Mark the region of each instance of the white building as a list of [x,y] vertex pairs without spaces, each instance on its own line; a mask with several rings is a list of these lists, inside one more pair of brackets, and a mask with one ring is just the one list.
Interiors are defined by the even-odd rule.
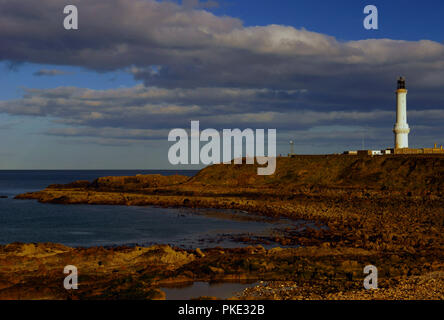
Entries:
[[410,129],[407,123],[407,92],[405,84],[405,79],[401,76],[398,81],[398,85],[396,93],[397,95],[397,105],[396,122],[393,131],[395,135],[395,149],[408,148],[408,136]]

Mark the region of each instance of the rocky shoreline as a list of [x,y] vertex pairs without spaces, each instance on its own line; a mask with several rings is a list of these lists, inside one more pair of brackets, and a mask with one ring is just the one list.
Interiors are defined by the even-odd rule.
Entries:
[[[53,185],[42,191],[20,195],[16,199],[33,199],[47,203],[70,204],[151,205],[157,206],[237,209],[268,216],[315,221],[317,226],[286,230],[284,235],[271,239],[240,239],[255,245],[247,248],[229,249],[218,248],[194,252],[166,246],[106,249],[102,248],[76,249],[50,244],[13,244],[0,247],[0,265],[9,267],[0,269],[0,298],[73,298],[88,299],[163,298],[159,288],[162,283],[178,283],[198,281],[222,281],[263,280],[266,285],[246,290],[240,297],[246,299],[443,299],[444,243],[443,239],[444,213],[444,157],[434,156],[349,157],[344,156],[302,156],[294,158],[279,158],[275,175],[271,177],[257,176],[255,166],[237,165],[219,165],[208,167],[191,178],[179,176],[164,177],[159,175],[126,177],[104,177],[92,182],[80,181],[65,185]],[[69,260],[78,263],[84,271],[84,285],[74,293],[68,294],[61,286],[63,276],[59,266]],[[378,266],[379,289],[372,293],[363,289],[363,268],[370,264]],[[292,249],[277,248],[268,250],[256,245],[267,241],[301,247]],[[40,281],[45,284],[38,287],[54,288],[45,293],[29,289]]]
[[[329,248],[309,247],[292,249],[276,248],[267,250],[260,246],[232,249],[221,248],[185,250],[162,245],[149,247],[85,248],[72,248],[54,244],[13,244],[0,246],[0,299],[166,299],[161,288],[167,286],[181,286],[195,282],[249,282],[262,281],[260,285],[246,290],[232,299],[437,299],[444,299],[444,277],[442,261],[436,257],[426,256],[384,254],[357,248]],[[379,289],[369,291],[362,288],[362,267],[370,263],[379,265]],[[67,265],[75,265],[79,271],[79,290],[65,290],[63,286],[63,268]]]

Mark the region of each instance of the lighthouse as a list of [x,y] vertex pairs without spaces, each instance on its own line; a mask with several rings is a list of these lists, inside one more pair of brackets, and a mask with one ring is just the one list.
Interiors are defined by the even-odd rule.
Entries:
[[407,123],[407,92],[404,77],[399,77],[397,84],[397,89],[396,93],[397,99],[397,105],[396,122],[393,131],[395,135],[395,149],[408,148],[408,136],[410,129]]

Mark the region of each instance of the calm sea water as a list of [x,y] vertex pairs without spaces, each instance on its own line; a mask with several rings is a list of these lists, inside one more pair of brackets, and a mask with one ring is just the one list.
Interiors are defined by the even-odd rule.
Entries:
[[47,171],[0,171],[0,196],[9,196],[5,199],[0,199],[0,245],[15,242],[54,242],[76,247],[126,245],[150,245],[158,243],[167,244],[188,248],[218,246],[240,246],[228,240],[230,235],[243,234],[265,234],[280,226],[288,225],[289,221],[271,221],[264,218],[251,219],[251,217],[241,212],[213,209],[209,210],[145,207],[112,206],[96,205],[70,205],[42,204],[32,200],[13,200],[14,196],[20,193],[40,190],[51,184],[71,182],[77,180],[91,180],[103,176],[124,176],[159,173],[165,175],[179,174],[193,176],[197,171],[157,171],[147,170],[77,171],[67,170]]

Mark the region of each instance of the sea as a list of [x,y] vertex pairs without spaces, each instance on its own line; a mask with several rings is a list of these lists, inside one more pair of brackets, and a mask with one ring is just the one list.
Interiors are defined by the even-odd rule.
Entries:
[[157,244],[167,244],[188,249],[220,246],[225,247],[239,247],[247,244],[237,242],[233,239],[242,235],[255,236],[270,235],[295,222],[285,220],[273,220],[269,218],[251,215],[241,211],[231,210],[176,208],[163,208],[151,206],[77,205],[45,204],[32,200],[15,200],[15,196],[22,193],[41,190],[51,184],[61,184],[79,180],[92,181],[98,177],[109,176],[133,176],[139,174],[156,174],[169,175],[178,174],[192,176],[198,171],[148,170],[0,170],[0,244],[7,244],[15,242],[32,243],[52,242],[74,247],[102,246],[107,247],[127,245],[132,246],[136,245],[147,246]]

